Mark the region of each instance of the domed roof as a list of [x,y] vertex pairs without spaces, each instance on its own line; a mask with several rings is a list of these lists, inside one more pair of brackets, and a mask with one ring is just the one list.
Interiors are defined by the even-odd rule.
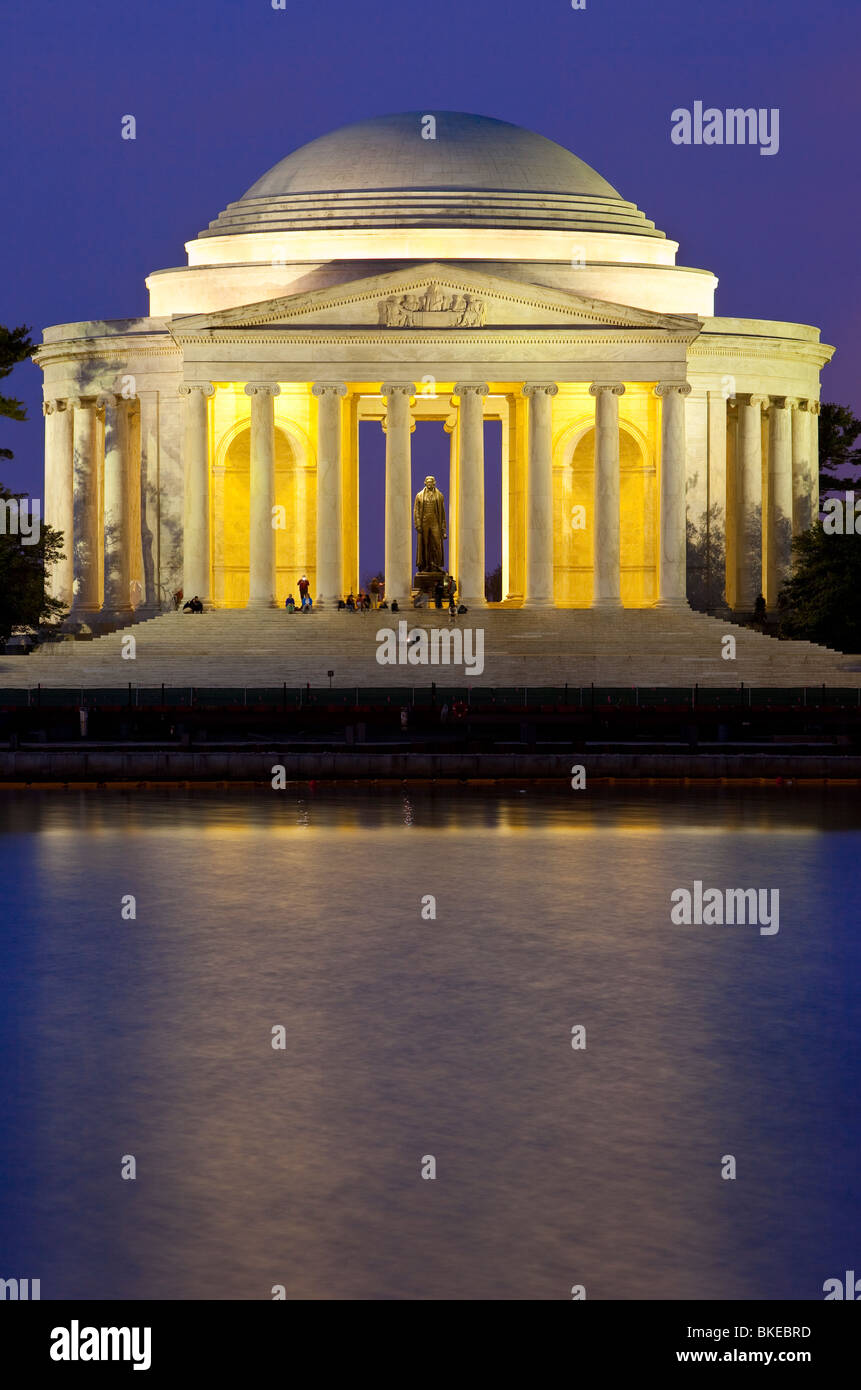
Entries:
[[[312,141],[278,162],[222,213],[201,236],[231,235],[236,233],[420,227],[479,227],[620,232],[662,237],[651,222],[586,163],[554,141],[505,121],[461,112],[397,113],[351,124]],[[436,120],[435,138],[424,138],[429,114]]]
[[300,193],[384,190],[474,190],[574,194],[618,198],[616,190],[594,170],[565,148],[542,136],[502,120],[459,112],[435,112],[435,139],[422,136],[428,116],[418,111],[388,115],[351,124],[312,141],[278,162],[249,189],[242,201]]

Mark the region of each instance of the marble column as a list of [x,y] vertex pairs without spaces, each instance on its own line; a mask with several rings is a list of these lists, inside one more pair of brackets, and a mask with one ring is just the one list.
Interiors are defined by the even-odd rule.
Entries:
[[736,545],[737,565],[736,608],[743,612],[752,611],[757,597],[762,592],[762,407],[768,404],[768,397],[754,394],[738,398],[737,457],[737,484]]
[[553,607],[553,488],[552,465],[552,398],[559,390],[555,383],[530,383],[523,386],[522,395],[528,399],[528,457],[526,511],[526,571],[524,607]]
[[179,392],[185,398],[184,453],[183,557],[183,590],[186,600],[196,595],[207,604],[211,601],[209,464],[208,449],[208,421],[207,400],[214,395],[214,387],[207,383],[200,385],[180,385]]
[[593,541],[594,582],[592,608],[621,608],[620,541],[620,455],[618,398],[626,391],[622,383],[594,383],[589,388],[596,401],[594,462]]
[[456,503],[458,518],[458,556],[459,598],[469,607],[479,607],[485,605],[485,478],[483,399],[490,389],[486,383],[457,383],[453,393],[459,400],[460,430],[460,462]]
[[274,399],[280,392],[278,385],[249,383],[245,387],[245,392],[251,399],[249,536],[249,596],[246,606],[249,610],[276,607],[276,540],[273,516],[275,501],[275,446]]
[[158,581],[160,569],[159,464],[159,401],[157,391],[151,390],[139,394],[140,475],[138,481],[140,499],[139,506],[141,522],[141,546],[143,577],[143,601],[137,612],[155,613],[160,610],[161,602]]
[[411,422],[410,401],[415,392],[415,383],[384,383],[380,392],[387,401],[386,430],[385,575],[385,597],[390,604],[395,598],[402,607],[410,598],[412,586],[413,530],[411,484]]
[[723,392],[709,391],[708,440],[708,523],[707,546],[707,611],[720,611],[726,609],[727,567],[727,477],[728,423],[727,400]]
[[660,550],[657,607],[688,607],[686,554],[687,546],[685,397],[692,390],[688,383],[661,383],[656,386],[655,393],[662,401],[661,424],[660,521]]
[[96,453],[96,396],[71,398],[70,404],[73,408],[73,458],[74,480],[73,509],[73,599],[71,616],[84,619],[100,610],[98,558],[99,534],[99,483]]
[[809,432],[809,491],[812,522],[818,521],[820,513],[819,447],[819,428],[820,402],[816,400],[808,400],[808,413],[810,417]]
[[127,619],[132,613],[130,598],[130,515],[128,441],[128,403],[109,392],[98,396],[97,406],[104,414],[104,588],[103,615],[115,620]]
[[316,513],[316,581],[318,606],[335,605],[343,596],[344,588],[342,570],[342,400],[346,395],[346,387],[342,384],[317,383],[311,387],[318,404],[317,500]]
[[767,561],[765,599],[769,609],[776,609],[779,590],[789,577],[791,566],[791,547],[793,510],[792,421],[792,402],[786,397],[772,397],[769,406],[767,532]]
[[793,516],[793,535],[798,534],[808,529],[819,518],[819,457],[818,430],[819,402],[811,399],[802,399],[793,413],[792,428]]
[[73,600],[74,498],[73,475],[73,410],[71,404],[62,398],[44,401],[43,410],[45,418],[45,463],[44,518],[46,524],[63,534],[63,551],[65,558],[58,561],[47,576],[48,593],[69,607]]
[[791,441],[792,459],[793,497],[792,527],[793,535],[797,535],[808,529],[812,520],[808,484],[810,435],[809,426],[809,417],[806,410],[806,401],[799,400],[792,412],[792,437]]
[[448,526],[448,544],[447,548],[448,560],[448,572],[455,576],[459,574],[457,529],[458,523],[458,510],[456,504],[458,492],[459,413],[454,409],[444,423],[444,430],[449,436],[449,500],[447,516]]

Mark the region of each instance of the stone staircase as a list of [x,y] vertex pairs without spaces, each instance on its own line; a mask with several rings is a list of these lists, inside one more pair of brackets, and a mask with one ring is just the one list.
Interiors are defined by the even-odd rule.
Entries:
[[[856,687],[861,685],[861,657],[846,656],[807,642],[784,642],[690,610],[628,609],[608,613],[589,610],[528,610],[496,607],[473,610],[457,619],[459,627],[484,630],[484,668],[480,675],[465,676],[463,665],[378,665],[376,633],[406,620],[410,628],[449,628],[448,613],[434,610],[356,614],[326,610],[290,615],[282,610],[215,610],[199,615],[173,613],[91,640],[46,644],[29,656],[0,657],[0,687],[123,687],[127,685],[216,687],[328,685],[327,671],[333,670],[333,686],[385,687],[470,684],[501,687],[546,686],[739,686],[799,687],[820,685]],[[722,660],[722,636],[736,638],[736,660]],[[124,641],[135,637],[135,660],[123,658]]]

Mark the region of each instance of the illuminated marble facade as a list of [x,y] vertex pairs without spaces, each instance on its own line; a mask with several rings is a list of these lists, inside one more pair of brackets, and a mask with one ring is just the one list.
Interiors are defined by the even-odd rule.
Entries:
[[53,576],[54,588],[80,617],[122,620],[135,607],[157,612],[178,587],[224,607],[279,604],[304,569],[318,598],[329,603],[359,584],[359,422],[373,418],[386,427],[386,575],[389,597],[408,597],[412,567],[410,436],[417,419],[443,420],[450,435],[449,566],[467,600],[484,601],[484,419],[502,423],[503,598],[524,606],[648,606],[654,603],[749,609],[760,590],[773,606],[793,533],[808,526],[818,506],[817,423],[820,371],[833,354],[812,326],[714,316],[715,275],[675,265],[677,246],[580,159],[544,138],[499,121],[453,113],[409,113],[354,125],[312,142],[278,164],[187,247],[189,265],[150,275],[151,317],[61,325],[47,330],[37,359],[43,368],[46,422],[45,518],[75,540]]

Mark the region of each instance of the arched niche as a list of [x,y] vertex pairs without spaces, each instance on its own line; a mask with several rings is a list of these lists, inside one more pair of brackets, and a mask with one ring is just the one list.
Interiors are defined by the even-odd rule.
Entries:
[[[220,441],[212,471],[213,551],[213,590],[215,605],[230,608],[246,606],[249,589],[250,446],[251,432],[249,423],[243,420],[231,428]],[[316,505],[313,467],[308,443],[297,428],[275,418],[275,481],[276,597],[282,605],[288,592],[297,593],[297,580],[306,572],[315,593],[315,562]]]
[[[595,417],[571,427],[557,449],[558,466],[554,468],[555,555],[554,570],[554,599],[559,607],[589,607],[592,601],[594,580],[593,539]],[[632,423],[620,419],[620,576],[622,604],[627,607],[648,607],[657,600],[657,487],[653,451],[646,436]]]

